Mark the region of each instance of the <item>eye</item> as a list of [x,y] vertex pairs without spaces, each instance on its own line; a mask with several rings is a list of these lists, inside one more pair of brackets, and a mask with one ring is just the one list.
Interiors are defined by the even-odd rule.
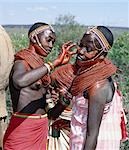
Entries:
[[81,43],[79,43],[79,47],[83,47],[83,44]]
[[51,42],[51,39],[48,39],[47,42]]
[[91,52],[92,50],[92,48],[87,46],[86,45],[87,52]]
[[56,43],[55,42],[55,40],[52,40],[52,44]]

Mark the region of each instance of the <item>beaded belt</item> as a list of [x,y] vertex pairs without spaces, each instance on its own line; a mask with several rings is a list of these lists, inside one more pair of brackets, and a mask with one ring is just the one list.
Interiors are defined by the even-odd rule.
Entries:
[[13,116],[20,118],[26,118],[35,119],[39,119],[47,117],[47,114],[41,115],[30,115],[20,114],[14,113]]

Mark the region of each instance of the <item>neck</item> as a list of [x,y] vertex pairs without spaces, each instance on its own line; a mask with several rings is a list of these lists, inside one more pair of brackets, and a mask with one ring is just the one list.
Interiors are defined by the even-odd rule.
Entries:
[[82,71],[87,69],[88,68],[89,68],[95,65],[96,64],[97,64],[103,61],[105,59],[99,59],[101,58],[97,59],[94,61],[86,62],[88,61],[81,61],[77,60],[76,63],[76,68],[77,68]]
[[105,59],[101,59],[99,58],[93,61],[84,61],[76,60],[76,65],[80,67],[85,67],[86,68],[90,67],[95,64],[104,60]]
[[31,43],[29,46],[29,48],[32,52],[37,54],[42,57],[46,57],[47,55],[46,50],[45,50],[41,48],[36,44]]
[[34,44],[30,44],[28,48],[31,52],[36,53],[35,49],[33,45]]

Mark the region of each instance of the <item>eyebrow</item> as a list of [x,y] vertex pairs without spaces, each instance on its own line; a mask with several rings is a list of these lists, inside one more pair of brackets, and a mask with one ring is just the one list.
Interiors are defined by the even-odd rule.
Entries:
[[54,38],[52,36],[48,36],[52,39]]
[[48,37],[53,38],[51,39],[55,38],[55,36],[49,35]]

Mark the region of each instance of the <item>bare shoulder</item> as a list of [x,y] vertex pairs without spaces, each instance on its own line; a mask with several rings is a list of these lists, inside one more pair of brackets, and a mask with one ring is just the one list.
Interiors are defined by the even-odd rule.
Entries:
[[94,92],[92,91],[96,92],[104,90],[108,88],[109,84],[109,83],[108,79],[103,79],[105,80],[96,81],[98,82],[93,83],[89,89],[89,91],[91,91]]
[[15,61],[12,72],[12,76],[11,74],[13,80],[13,84],[14,84],[16,88],[20,88],[18,87],[19,81],[23,76],[26,72],[26,68],[24,64],[24,60],[18,60],[16,61]]
[[113,81],[111,81],[108,79],[103,79],[105,80],[98,81],[91,86],[91,88],[90,88],[88,93],[89,93],[90,98],[91,98],[95,99],[99,101],[99,100],[101,101],[105,100],[104,101],[106,100],[106,102],[110,102],[112,100],[114,93],[114,89],[115,91]]
[[15,61],[13,69],[15,70],[13,71],[20,71],[21,72],[26,71],[26,65],[24,60],[19,60]]

